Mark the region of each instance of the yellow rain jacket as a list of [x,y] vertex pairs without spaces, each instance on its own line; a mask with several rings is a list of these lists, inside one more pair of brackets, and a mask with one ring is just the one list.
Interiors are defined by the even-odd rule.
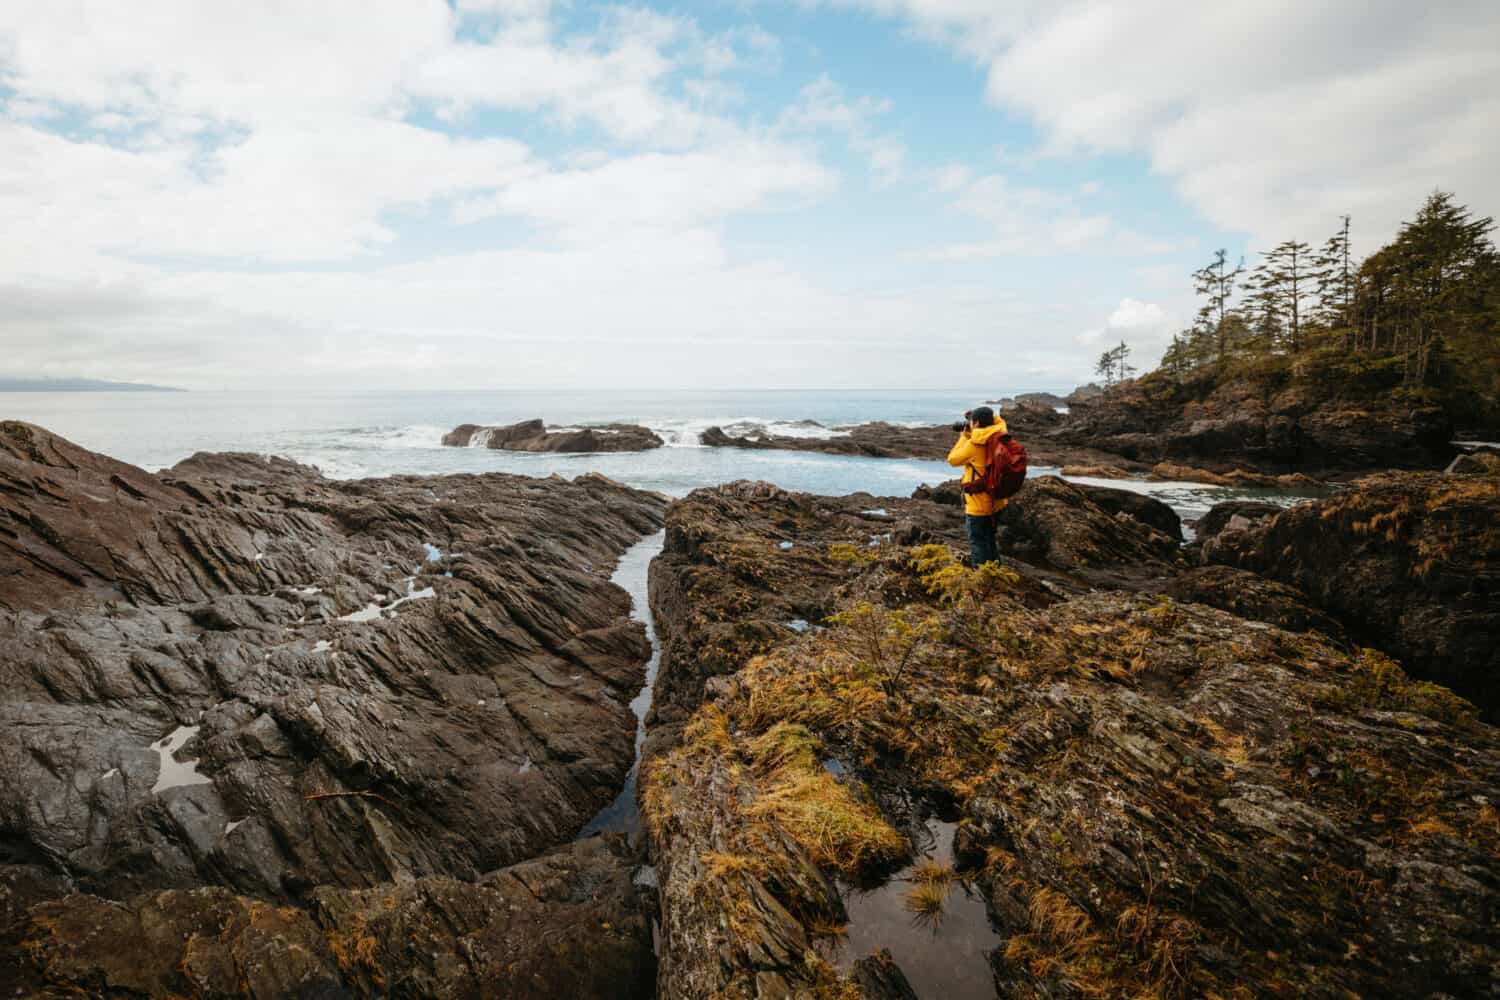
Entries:
[[[984,478],[986,470],[986,444],[992,436],[1008,433],[1005,421],[997,416],[995,424],[976,430],[963,432],[946,459],[951,466],[964,467],[961,483],[965,484]],[[1009,500],[994,501],[987,492],[965,493],[964,498],[966,514],[974,516],[986,516],[996,513],[1005,507]]]

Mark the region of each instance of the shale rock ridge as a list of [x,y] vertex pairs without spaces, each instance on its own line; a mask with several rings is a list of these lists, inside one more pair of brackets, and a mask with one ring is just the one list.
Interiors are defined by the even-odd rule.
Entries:
[[[1149,510],[1133,513],[1054,478],[1029,482],[1007,510],[1008,556],[982,573],[963,566],[958,512],[936,500],[806,496],[751,482],[698,491],[668,509],[665,550],[651,569],[651,599],[664,646],[642,779],[642,811],[661,885],[660,997],[943,996],[908,978],[890,953],[935,948],[929,930],[895,922],[886,954],[849,954],[852,891],[904,866],[913,919],[939,920],[960,892],[980,895],[995,935],[983,997],[1488,997],[1500,978],[1500,735],[1449,689],[1417,678],[1422,654],[1401,663],[1370,646],[1352,608],[1329,599],[1344,558],[1375,559],[1354,540],[1375,507],[1405,503],[1395,535],[1428,552],[1458,502],[1468,518],[1493,518],[1500,501],[1478,479],[1435,483],[1418,476],[1355,486],[1347,496],[1268,517],[1226,511],[1213,519],[1224,546],[1212,565],[1179,548]],[[1327,565],[1298,561],[1295,585],[1229,564],[1307,532],[1318,522]],[[927,821],[955,823],[953,866],[913,861]],[[1455,607],[1452,612],[1478,630],[1491,604]],[[1491,574],[1496,563],[1478,555],[1458,569]],[[1459,657],[1474,651],[1456,637],[1441,646]],[[1433,578],[1434,602],[1453,585]]]
[[579,428],[561,428],[549,430],[540,418],[504,426],[487,426],[463,423],[442,437],[443,446],[462,447],[482,446],[492,449],[525,452],[587,453],[642,451],[661,447],[664,441],[647,427],[628,424],[613,424]]
[[651,995],[650,891],[637,885],[640,859],[619,839],[572,842],[578,830],[613,797],[632,762],[635,719],[627,704],[639,689],[650,646],[609,572],[624,549],[661,526],[665,500],[592,475],[538,480],[506,475],[411,477],[336,483],[296,463],[244,455],[200,455],[156,475],[90,452],[30,424],[0,422],[0,993],[65,996],[609,996]]

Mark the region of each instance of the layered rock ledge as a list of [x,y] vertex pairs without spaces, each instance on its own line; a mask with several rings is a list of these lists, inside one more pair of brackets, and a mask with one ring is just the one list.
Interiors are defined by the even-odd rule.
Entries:
[[1250,570],[1299,589],[1346,627],[1353,639],[1397,657],[1413,674],[1448,686],[1476,703],[1489,721],[1500,721],[1500,474],[1484,472],[1473,474],[1386,474],[1362,479],[1350,489],[1323,500],[1247,519],[1244,509],[1216,518],[1202,544],[1205,561]]
[[[1064,484],[1037,482],[1024,489],[1011,516],[1030,541],[995,570],[978,573],[961,565],[956,513],[930,501],[810,497],[747,482],[694,493],[668,510],[666,549],[652,570],[652,601],[665,645],[643,780],[643,811],[661,877],[661,997],[910,996],[899,967],[840,951],[851,915],[848,886],[910,862],[931,815],[956,823],[953,867],[925,862],[906,869],[914,916],[953,906],[956,892],[979,893],[999,939],[988,953],[993,996],[1484,996],[1500,971],[1500,739],[1467,702],[1440,686],[1411,679],[1398,662],[1349,638],[1302,590],[1236,567],[1194,567],[1172,555],[1165,534]],[[928,930],[894,923],[890,935],[917,934],[913,949],[936,948]]]
[[304,466],[245,455],[198,455],[157,476],[92,453],[30,424],[0,423],[0,968],[0,986],[120,995],[630,995],[652,979],[648,897],[634,884],[638,861],[620,844],[568,842],[615,795],[632,761],[635,720],[627,704],[639,688],[650,646],[609,572],[624,549],[661,525],[665,500],[593,475],[543,480],[496,474],[333,482]]
[[492,449],[523,452],[587,453],[642,451],[661,447],[665,442],[647,427],[629,424],[613,424],[576,428],[548,428],[540,418],[498,427],[463,423],[442,437],[443,446],[462,447],[486,447]]

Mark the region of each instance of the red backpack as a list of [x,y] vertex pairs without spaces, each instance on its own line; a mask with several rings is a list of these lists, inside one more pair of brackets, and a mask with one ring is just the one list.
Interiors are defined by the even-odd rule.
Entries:
[[996,500],[1007,499],[1017,493],[1022,486],[1026,475],[1028,458],[1025,447],[1011,435],[1007,433],[993,435],[985,442],[986,456],[986,468],[984,476],[976,479],[963,487],[965,493],[986,493]]

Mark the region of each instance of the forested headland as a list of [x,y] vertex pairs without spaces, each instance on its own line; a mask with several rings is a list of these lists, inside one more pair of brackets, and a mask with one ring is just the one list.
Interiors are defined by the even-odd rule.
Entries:
[[[1351,400],[1379,398],[1383,403],[1442,410],[1459,433],[1500,431],[1500,258],[1493,241],[1494,219],[1477,216],[1448,192],[1434,192],[1388,244],[1360,260],[1351,253],[1352,220],[1348,215],[1321,246],[1290,239],[1263,253],[1253,268],[1221,251],[1191,276],[1203,303],[1192,326],[1174,337],[1158,368],[1140,379],[1141,387],[1182,399],[1202,398],[1227,381],[1243,380],[1300,385]],[[1116,356],[1104,375],[1125,375],[1123,356]]]

